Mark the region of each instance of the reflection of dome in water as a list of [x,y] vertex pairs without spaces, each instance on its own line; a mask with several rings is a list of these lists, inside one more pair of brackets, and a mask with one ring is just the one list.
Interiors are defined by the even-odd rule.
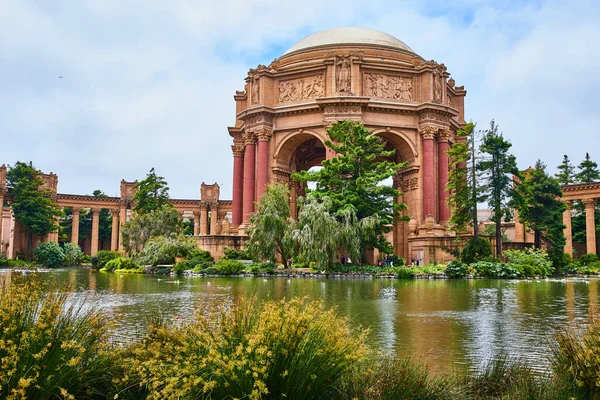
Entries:
[[311,48],[324,46],[345,44],[350,45],[354,44],[361,45],[366,45],[381,46],[390,48],[394,48],[413,53],[415,52],[404,43],[398,39],[388,34],[372,29],[356,27],[343,27],[329,29],[312,34],[299,41],[287,50],[284,55]]

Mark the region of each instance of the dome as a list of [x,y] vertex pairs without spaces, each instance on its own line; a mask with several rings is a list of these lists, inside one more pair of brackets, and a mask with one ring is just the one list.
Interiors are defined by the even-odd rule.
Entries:
[[312,34],[297,42],[283,54],[286,55],[294,52],[317,47],[342,44],[350,45],[352,44],[381,46],[390,48],[394,48],[413,53],[415,52],[404,43],[398,39],[386,33],[372,29],[356,27],[343,27],[329,29]]

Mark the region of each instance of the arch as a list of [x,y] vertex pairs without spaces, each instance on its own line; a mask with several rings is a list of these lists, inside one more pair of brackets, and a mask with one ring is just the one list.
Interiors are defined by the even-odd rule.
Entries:
[[301,145],[312,140],[318,140],[325,148],[323,138],[316,132],[301,129],[290,133],[278,144],[274,153],[275,165],[281,167],[290,168],[294,155]]
[[400,161],[406,161],[410,164],[414,162],[418,155],[416,148],[411,139],[403,132],[391,129],[376,129],[373,133],[392,145],[396,150],[398,156],[400,157]]

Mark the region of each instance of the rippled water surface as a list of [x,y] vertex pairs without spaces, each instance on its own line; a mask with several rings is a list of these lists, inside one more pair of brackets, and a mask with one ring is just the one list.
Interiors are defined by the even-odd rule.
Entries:
[[[42,279],[55,282],[66,281],[76,288],[74,298],[86,299],[89,294],[95,295],[99,305],[116,319],[115,334],[117,338],[134,338],[142,330],[150,316],[159,313],[176,318],[190,318],[196,304],[207,299],[227,301],[242,295],[256,296],[260,299],[279,299],[297,296],[308,296],[323,300],[327,306],[336,306],[339,312],[350,317],[353,324],[370,328],[369,342],[385,353],[421,357],[438,368],[446,368],[458,364],[476,367],[485,361],[504,353],[528,362],[533,367],[542,369],[547,366],[549,340],[555,329],[574,321],[586,323],[598,310],[600,280],[593,278],[530,280],[436,280],[257,278],[241,278],[161,277],[146,275],[124,275],[93,272],[87,268],[38,272]],[[0,270],[0,280],[5,283],[25,273],[17,271]]]

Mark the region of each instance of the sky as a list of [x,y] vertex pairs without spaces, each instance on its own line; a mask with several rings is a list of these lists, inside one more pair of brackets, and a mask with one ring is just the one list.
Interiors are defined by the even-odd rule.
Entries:
[[458,0],[322,1],[228,0],[212,1],[174,0],[0,0],[0,164],[12,165],[17,161],[32,161],[38,169],[59,175],[59,193],[91,194],[97,188],[111,196],[118,196],[121,178],[130,181],[143,179],[152,167],[168,181],[171,198],[199,198],[200,183],[220,183],[222,200],[231,198],[233,160],[227,128],[235,123],[234,91],[242,90],[248,69],[273,61],[304,36],[332,27],[355,26],[377,29],[402,40],[424,59],[444,63],[458,85],[466,86],[466,119],[477,123],[477,129],[486,129],[493,118],[509,141],[520,168],[531,166],[540,158],[553,174],[565,153],[577,165],[589,151],[591,158],[600,163],[600,0]]

